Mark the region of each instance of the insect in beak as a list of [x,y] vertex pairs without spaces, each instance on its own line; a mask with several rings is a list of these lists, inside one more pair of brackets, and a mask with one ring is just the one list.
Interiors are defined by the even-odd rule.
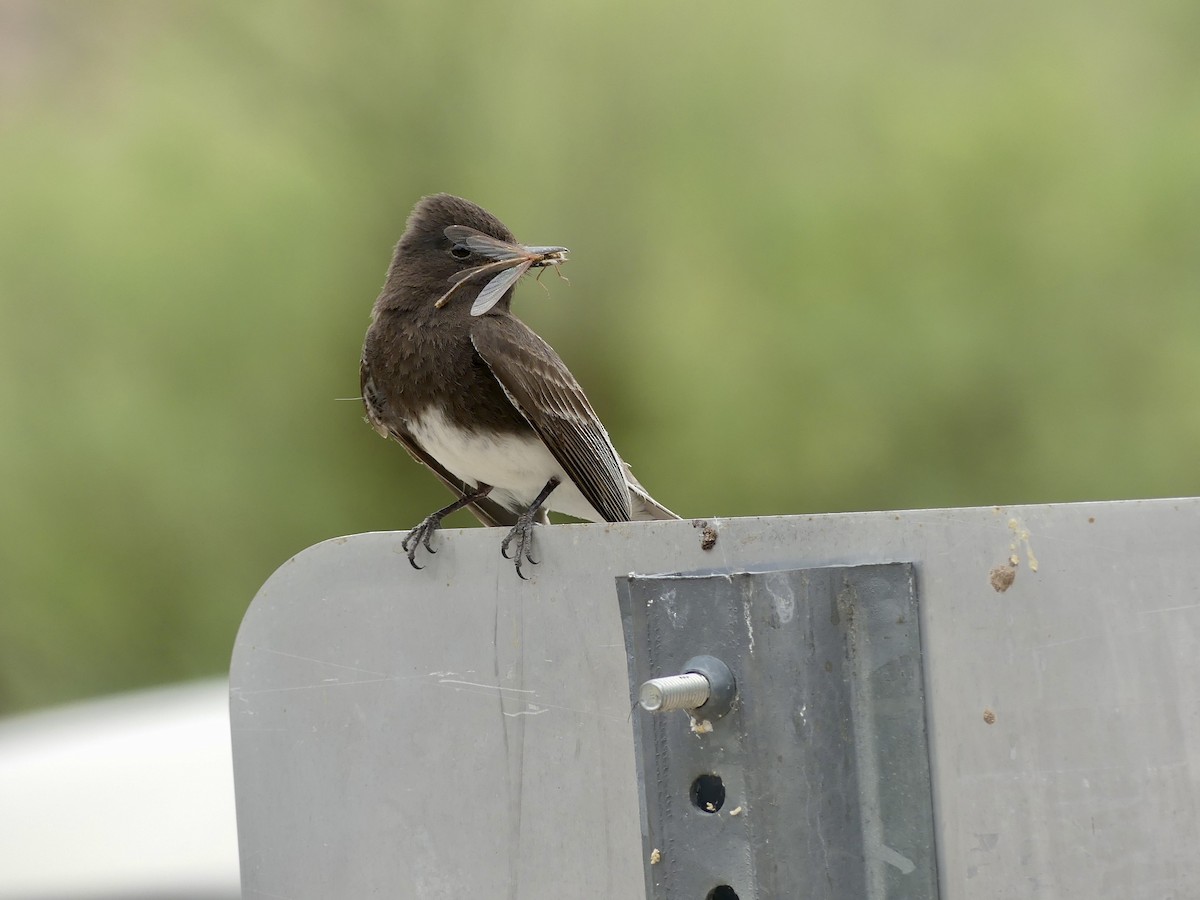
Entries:
[[557,267],[567,260],[568,249],[560,246],[528,246],[502,241],[466,226],[452,225],[444,229],[444,233],[450,241],[492,261],[456,274],[452,277],[453,285],[435,304],[436,309],[444,306],[458,287],[479,275],[495,274],[481,291],[472,306],[470,315],[477,316],[488,312],[519,279],[531,268]]

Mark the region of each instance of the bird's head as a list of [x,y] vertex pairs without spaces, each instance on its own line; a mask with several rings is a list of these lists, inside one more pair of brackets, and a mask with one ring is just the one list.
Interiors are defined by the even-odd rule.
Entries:
[[398,294],[401,300],[423,304],[430,301],[438,308],[445,306],[453,297],[460,302],[472,298],[471,315],[483,315],[496,306],[507,311],[513,285],[529,268],[560,265],[566,258],[567,248],[555,246],[527,246],[519,244],[506,226],[483,208],[465,199],[447,194],[437,194],[421,199],[410,214],[405,231],[396,247],[384,292]]

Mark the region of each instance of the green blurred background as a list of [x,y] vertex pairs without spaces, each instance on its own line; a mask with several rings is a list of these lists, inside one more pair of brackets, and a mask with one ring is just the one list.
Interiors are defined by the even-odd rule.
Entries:
[[274,568],[303,547],[336,534],[409,527],[447,498],[435,480],[361,422],[356,369],[368,312],[411,204],[426,192],[459,192],[493,210],[525,241],[571,246],[570,285],[522,286],[516,308],[568,361],[643,482],[680,514],[723,516],[1183,495],[1200,493],[1200,6],[1191,0],[982,4],[918,2],[497,4],[159,2],[7,3],[0,6],[0,473],[4,512],[0,542],[0,712],[223,670],[245,605]]

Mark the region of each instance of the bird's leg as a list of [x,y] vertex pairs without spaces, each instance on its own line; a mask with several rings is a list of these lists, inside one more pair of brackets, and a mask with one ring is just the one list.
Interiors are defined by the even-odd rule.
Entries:
[[[502,542],[501,550],[504,557],[515,561],[516,572],[521,579],[528,580],[522,571],[523,560],[535,565],[537,561],[532,558],[533,531],[541,506],[560,483],[559,477],[552,477],[537,496],[527,510],[521,513],[516,524]],[[514,540],[516,544],[515,553],[510,557],[508,550]]]
[[406,552],[410,564],[416,569],[425,568],[416,563],[415,556],[419,547],[423,545],[430,554],[436,553],[429,541],[445,517],[487,496],[492,489],[491,485],[479,483],[475,489],[466,491],[461,498],[429,515],[417,526],[406,535],[402,542],[402,547]]

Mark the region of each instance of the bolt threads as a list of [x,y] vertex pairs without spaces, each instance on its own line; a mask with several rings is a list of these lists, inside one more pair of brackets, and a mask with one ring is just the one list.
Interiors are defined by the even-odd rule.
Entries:
[[680,709],[687,710],[698,708],[706,702],[711,694],[709,680],[699,673],[687,673],[679,675],[667,676],[648,680],[641,687],[639,694],[639,702],[643,709],[651,712]]

